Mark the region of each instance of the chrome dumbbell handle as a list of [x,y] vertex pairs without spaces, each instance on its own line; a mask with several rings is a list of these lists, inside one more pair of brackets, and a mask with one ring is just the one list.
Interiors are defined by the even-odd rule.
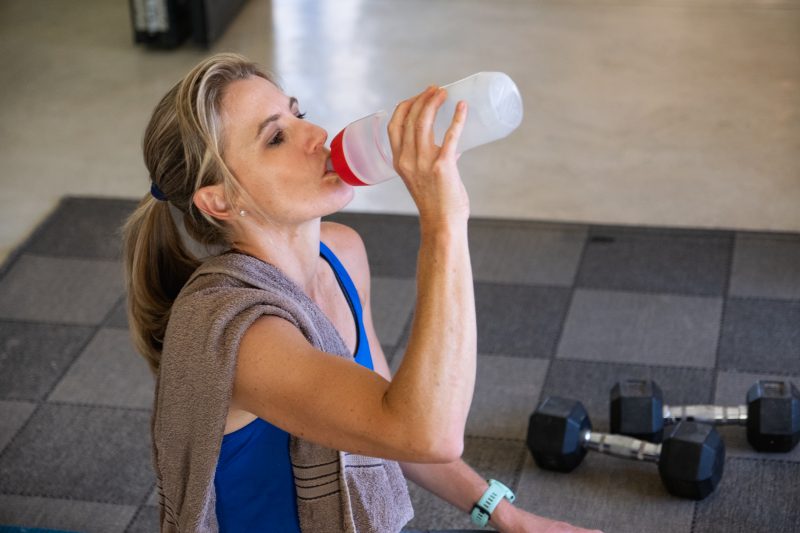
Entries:
[[663,417],[666,424],[673,424],[682,420],[702,422],[706,423],[724,425],[746,425],[747,421],[747,405],[733,406],[699,405],[677,406],[673,406],[663,405]]
[[659,459],[661,451],[661,444],[655,444],[630,437],[619,435],[587,431],[583,433],[583,447],[593,450],[603,454],[624,458],[657,463]]

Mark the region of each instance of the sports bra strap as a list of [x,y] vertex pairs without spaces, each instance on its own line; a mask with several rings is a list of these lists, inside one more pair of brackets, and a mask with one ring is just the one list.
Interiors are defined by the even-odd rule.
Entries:
[[358,331],[356,346],[354,357],[356,362],[369,369],[374,370],[369,344],[363,322],[363,312],[358,292],[349,274],[337,257],[324,243],[320,242],[320,254],[330,265],[350,306]]

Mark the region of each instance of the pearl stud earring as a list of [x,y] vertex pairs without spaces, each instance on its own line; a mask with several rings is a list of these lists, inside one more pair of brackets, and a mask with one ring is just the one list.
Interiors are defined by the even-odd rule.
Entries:
[[240,210],[239,214],[242,218],[243,217],[246,215],[246,211],[244,210]]

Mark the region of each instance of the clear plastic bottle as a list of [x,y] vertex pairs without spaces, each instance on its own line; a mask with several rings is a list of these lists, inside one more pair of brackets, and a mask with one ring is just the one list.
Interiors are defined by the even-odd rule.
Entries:
[[[522,120],[523,110],[521,98],[517,87],[510,77],[501,72],[480,72],[444,87],[447,91],[447,98],[438,110],[434,124],[434,137],[436,144],[440,145],[452,120],[457,102],[463,100],[468,103],[468,115],[457,148],[459,154],[471,148],[505,137],[518,127]],[[379,111],[351,123],[338,133],[331,143],[331,164],[342,179],[352,185],[372,185],[398,176],[392,165],[392,153],[388,135],[389,112]]]

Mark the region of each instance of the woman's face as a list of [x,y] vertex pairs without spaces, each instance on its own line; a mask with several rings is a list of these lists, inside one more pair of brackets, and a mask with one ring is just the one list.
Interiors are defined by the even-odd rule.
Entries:
[[[222,98],[223,156],[230,169],[258,205],[272,222],[294,224],[320,217],[338,211],[350,202],[354,193],[352,187],[341,180],[335,173],[325,171],[330,152],[324,147],[328,136],[325,130],[303,119],[296,100],[287,96],[269,81],[258,76],[230,83]],[[248,206],[243,204],[235,207],[248,210]]]

